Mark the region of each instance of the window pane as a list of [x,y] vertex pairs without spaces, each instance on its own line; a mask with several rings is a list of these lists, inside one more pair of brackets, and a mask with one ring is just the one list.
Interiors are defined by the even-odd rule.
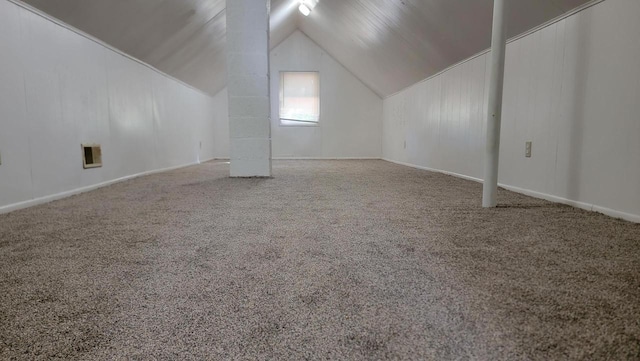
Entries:
[[281,72],[280,87],[280,119],[317,123],[319,119],[319,72]]

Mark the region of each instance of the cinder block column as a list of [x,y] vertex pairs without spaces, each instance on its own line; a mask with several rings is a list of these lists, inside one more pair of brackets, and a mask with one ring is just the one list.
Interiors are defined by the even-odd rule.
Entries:
[[227,63],[230,133],[231,177],[271,177],[270,91],[269,81],[269,24],[270,0],[226,0],[227,31]]

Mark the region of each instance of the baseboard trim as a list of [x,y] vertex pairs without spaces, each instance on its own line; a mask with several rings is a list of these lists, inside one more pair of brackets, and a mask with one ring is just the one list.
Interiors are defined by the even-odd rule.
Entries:
[[[211,158],[197,162],[139,173],[92,185],[39,198],[3,206],[0,207],[0,214],[3,214],[43,204],[62,199],[140,177],[169,171],[183,168],[203,163],[214,160],[226,160],[218,158]],[[533,197],[567,205],[586,210],[601,213],[612,217],[621,219],[636,223],[640,223],[640,215],[628,213],[596,205],[564,198],[552,195],[505,184],[499,183],[499,187],[518,193]],[[272,159],[277,160],[383,160],[392,163],[413,168],[439,173],[452,176],[463,179],[483,183],[482,179],[448,171],[441,170],[393,160],[386,158],[367,157],[363,158],[352,157],[330,158],[304,157],[279,157]]]
[[431,168],[403,162],[393,160],[385,158],[382,158],[382,160],[392,163],[413,168],[439,173],[456,177],[481,183],[484,181],[482,179],[478,178],[457,173]]
[[143,172],[96,184],[76,189],[55,194],[3,206],[0,206],[0,215],[18,210],[48,203],[83,193],[89,192],[97,189],[140,177],[174,170],[196,165],[210,161],[215,159],[211,159],[203,160],[187,164],[154,170]]
[[[378,157],[273,157],[272,160],[382,160],[382,158]],[[230,161],[230,158],[214,158],[217,160]]]
[[600,213],[613,217],[636,223],[640,223],[640,215],[636,215],[588,203],[573,200],[552,195],[505,184],[500,183],[499,186],[503,188],[514,192],[541,199],[544,199],[552,202],[564,204],[589,211]]
[[[547,200],[552,202],[564,204],[589,211],[601,213],[613,217],[636,223],[640,223],[640,215],[637,215],[616,210],[588,203],[568,199],[548,194],[530,190],[510,185],[499,183],[499,186],[510,191],[541,199]],[[417,165],[403,162],[396,161],[386,158],[382,160],[392,163],[413,168],[435,172],[477,182],[482,183],[482,179],[461,174]]]
[[272,160],[381,160],[381,158],[379,157],[273,157]]

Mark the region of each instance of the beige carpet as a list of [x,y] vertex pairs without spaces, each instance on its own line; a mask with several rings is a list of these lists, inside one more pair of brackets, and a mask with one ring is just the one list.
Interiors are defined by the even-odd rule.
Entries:
[[503,191],[499,193],[500,208],[486,211],[480,207],[481,184],[377,161],[275,161],[273,179],[229,179],[225,163],[209,163],[176,171],[145,177],[46,205],[0,216],[0,359],[212,359],[288,359],[543,360],[562,359],[609,360],[640,359],[640,225]]

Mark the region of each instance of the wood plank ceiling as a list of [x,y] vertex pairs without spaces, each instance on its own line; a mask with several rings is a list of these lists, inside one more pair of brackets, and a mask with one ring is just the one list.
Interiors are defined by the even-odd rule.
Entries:
[[[298,28],[334,57],[379,95],[385,97],[490,47],[492,0],[321,0],[309,17],[303,17],[297,11],[297,0],[271,0],[271,43],[274,47]],[[226,31],[225,0],[22,0],[27,3],[185,82],[210,94],[215,94],[226,86]],[[508,22],[509,36],[516,36],[591,0],[509,0]]]

